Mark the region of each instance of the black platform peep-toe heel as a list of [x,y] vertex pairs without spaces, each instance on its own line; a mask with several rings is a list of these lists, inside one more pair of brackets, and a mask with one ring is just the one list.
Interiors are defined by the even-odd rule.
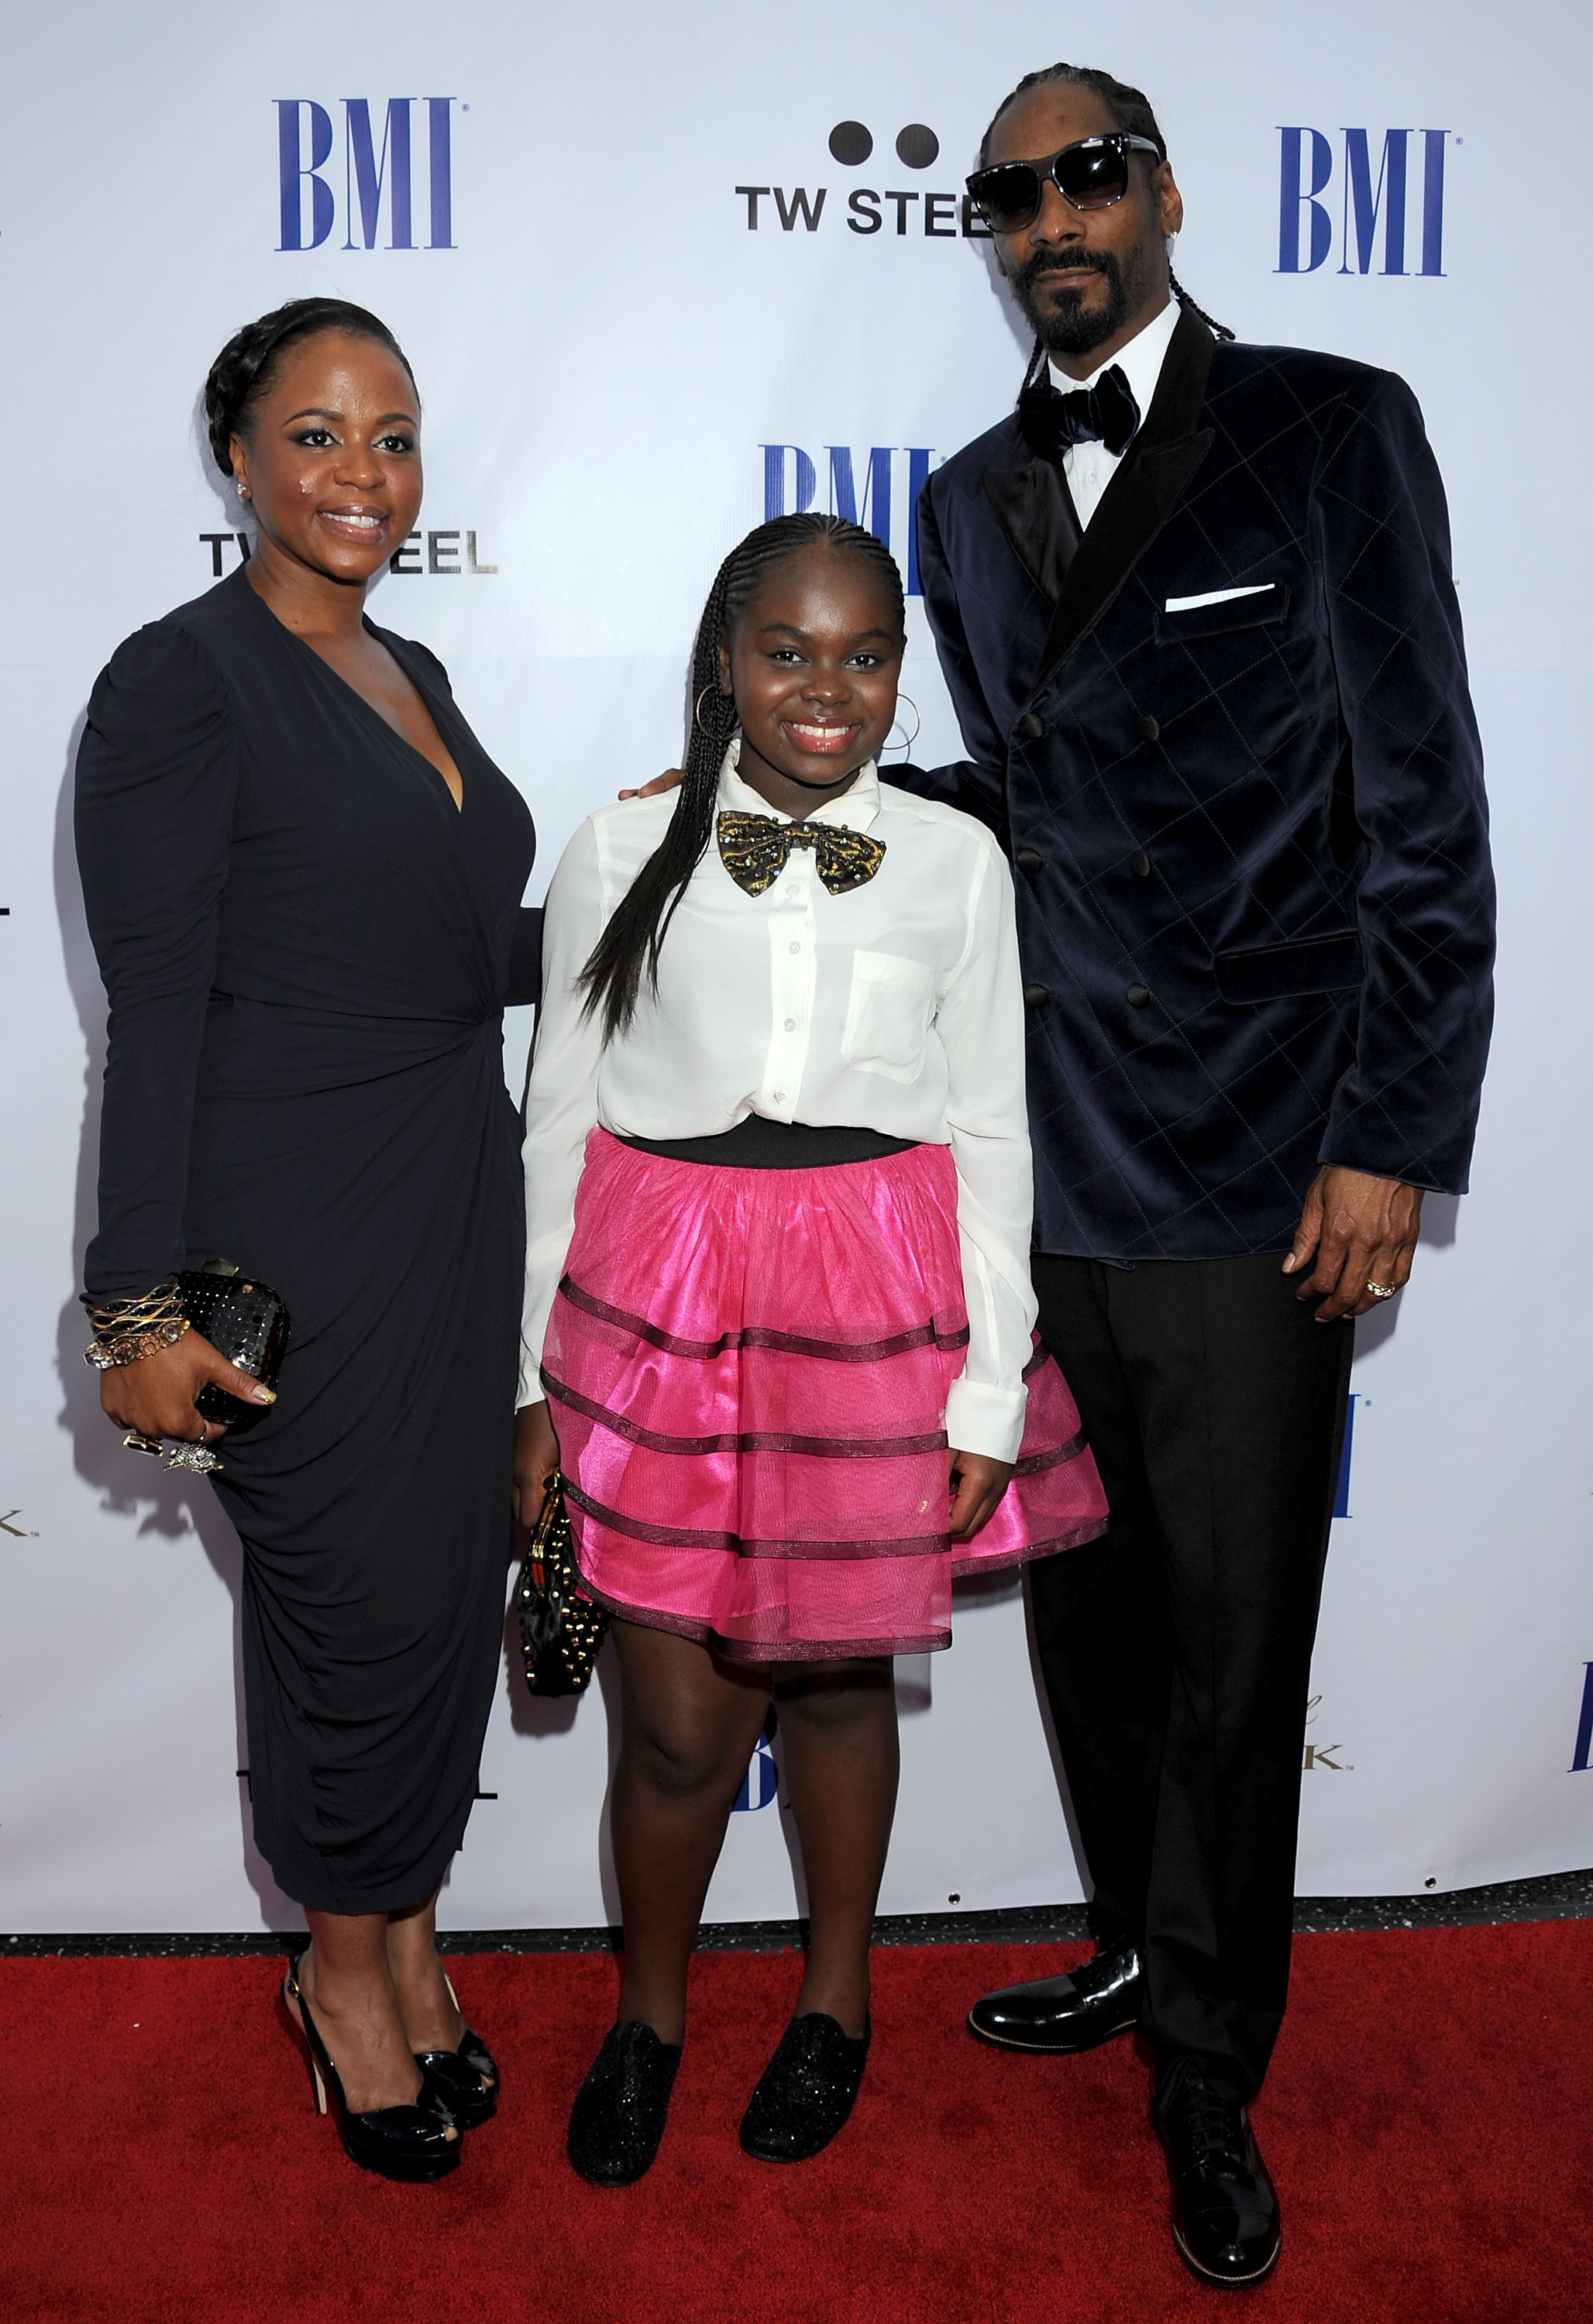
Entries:
[[435,2102],[412,2104],[356,2113],[349,2109],[339,2076],[298,1982],[296,1958],[291,1964],[282,1989],[284,2003],[297,2003],[300,2028],[308,2054],[318,2111],[334,2115],[345,2151],[356,2164],[391,2180],[421,2183],[435,2181],[458,2167],[462,2151],[458,2130]]
[[414,2052],[418,2066],[459,2129],[476,2129],[492,2119],[495,2114],[501,2077],[495,2061],[480,2036],[464,2023],[456,1990],[445,1972],[444,1981],[451,2001],[461,2018],[461,2035],[454,2049]]

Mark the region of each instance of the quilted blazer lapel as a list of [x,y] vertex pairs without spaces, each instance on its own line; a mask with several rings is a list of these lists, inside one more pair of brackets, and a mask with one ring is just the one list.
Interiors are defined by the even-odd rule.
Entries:
[[1070,564],[1035,675],[1033,691],[1037,695],[1115,597],[1137,560],[1161,527],[1213,440],[1214,430],[1197,428],[1215,342],[1209,329],[1185,308],[1173,332],[1150,410],[1108,486]]
[[1038,457],[1020,440],[1010,461],[987,471],[983,484],[1005,534],[1027,573],[1054,609],[1063,594],[1068,574],[1081,540],[1077,516],[1063,475],[1051,462]]

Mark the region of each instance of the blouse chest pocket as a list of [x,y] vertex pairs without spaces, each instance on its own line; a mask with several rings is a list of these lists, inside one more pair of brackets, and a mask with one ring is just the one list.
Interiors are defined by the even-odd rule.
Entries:
[[918,1080],[923,1067],[928,1033],[935,1013],[937,987],[934,973],[922,963],[892,954],[860,950],[855,953],[848,1006],[840,1049],[847,1065],[905,1084]]

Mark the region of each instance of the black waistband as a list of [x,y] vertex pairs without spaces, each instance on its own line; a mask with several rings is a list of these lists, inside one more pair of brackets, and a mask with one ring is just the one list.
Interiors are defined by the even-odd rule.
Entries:
[[919,1141],[892,1138],[863,1127],[780,1122],[751,1113],[728,1131],[715,1135],[664,1142],[627,1136],[619,1141],[639,1151],[689,1163],[755,1169],[810,1169],[881,1159],[911,1150]]

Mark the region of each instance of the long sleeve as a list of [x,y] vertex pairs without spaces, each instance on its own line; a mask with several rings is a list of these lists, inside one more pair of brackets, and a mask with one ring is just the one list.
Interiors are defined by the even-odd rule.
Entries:
[[606,921],[605,889],[595,827],[588,821],[576,833],[560,862],[546,901],[542,938],[542,988],[527,1098],[523,1155],[526,1184],[527,1249],[518,1405],[541,1400],[540,1365],[550,1314],[569,1249],[587,1138],[597,1119],[597,1087],[604,1045],[599,1019],[587,1010],[577,981]]
[[1469,698],[1443,490],[1414,399],[1401,380],[1385,375],[1371,407],[1353,410],[1326,451],[1314,495],[1329,633],[1349,747],[1355,816],[1371,853],[1357,904],[1366,971],[1353,1063],[1334,1093],[1320,1157],[1450,1194],[1464,1192],[1491,1025],[1494,900],[1479,740]]
[[954,579],[941,539],[933,503],[934,478],[919,495],[916,518],[919,562],[925,607],[963,741],[972,756],[938,769],[893,768],[890,779],[917,795],[942,801],[977,817],[1003,839],[1006,830],[1005,749],[988,710],[967,641]]
[[946,1114],[958,1182],[958,1214],[970,1339],[964,1372],[950,1390],[946,1415],[949,1443],[959,1450],[1013,1462],[1021,1443],[1027,1397],[1023,1380],[1037,1311],[1030,1278],[1033,1172],[1024,1092],[1023,1012],[1011,875],[995,845],[985,843],[982,874],[972,899],[966,950],[940,998],[936,1026],[950,1067]]
[[219,905],[227,877],[238,771],[233,711],[226,684],[198,644],[181,631],[162,623],[138,632],[120,648],[95,687],[76,769],[75,832],[88,927],[111,1007],[100,1150],[98,1230],[86,1259],[86,1287],[97,1298],[144,1291],[184,1263],[183,1222],[197,1077],[217,949]]

